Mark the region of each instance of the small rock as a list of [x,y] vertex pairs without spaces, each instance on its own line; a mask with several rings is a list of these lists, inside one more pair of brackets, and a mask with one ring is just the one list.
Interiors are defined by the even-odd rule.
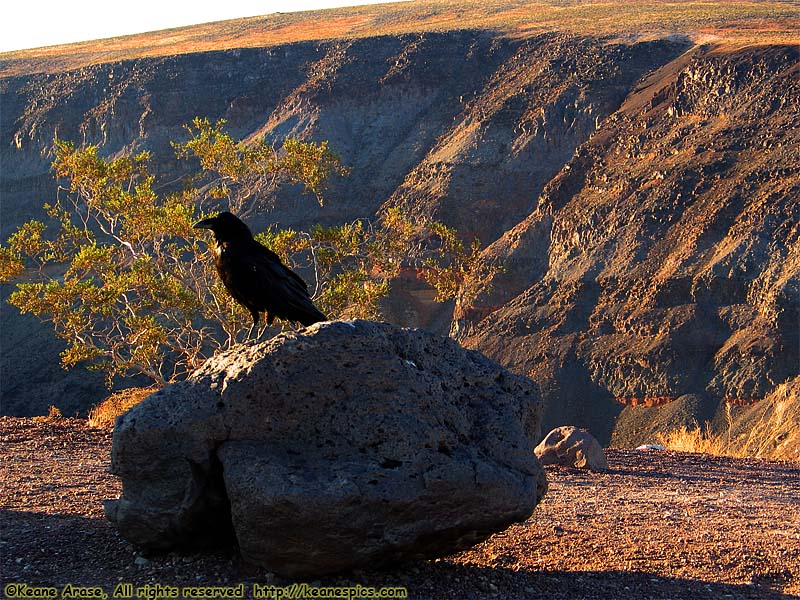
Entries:
[[666,447],[662,445],[652,444],[645,444],[637,447],[636,450],[639,451],[662,451],[666,450]]
[[140,567],[145,567],[151,565],[151,560],[147,559],[142,556],[137,556],[134,561],[134,564]]
[[605,471],[609,468],[603,449],[597,440],[588,431],[571,426],[566,426],[553,429],[533,451],[542,465],[552,464],[596,471]]

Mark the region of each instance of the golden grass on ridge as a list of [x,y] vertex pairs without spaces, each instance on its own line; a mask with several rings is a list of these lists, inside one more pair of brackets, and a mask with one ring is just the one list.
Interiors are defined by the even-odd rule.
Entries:
[[48,414],[43,416],[36,416],[32,417],[33,421],[37,423],[46,423],[63,419],[63,416],[59,408],[54,405],[50,405]]
[[295,13],[280,13],[197,25],[139,34],[0,54],[0,77],[41,72],[57,72],[89,65],[143,57],[167,56],[208,51],[261,47],[304,41],[354,38],[474,29],[494,30],[511,36],[530,36],[553,31],[560,31],[581,35],[616,37],[622,40],[681,35],[699,41],[713,40],[728,45],[739,46],[757,44],[800,44],[800,19],[795,2],[776,0],[758,0],[712,2],[636,0],[617,1],[541,0],[530,2],[519,0],[465,0],[458,2],[447,0],[422,0]]

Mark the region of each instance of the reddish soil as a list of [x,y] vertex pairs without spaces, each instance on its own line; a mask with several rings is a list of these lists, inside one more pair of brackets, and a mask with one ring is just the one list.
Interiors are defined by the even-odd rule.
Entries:
[[[316,586],[404,586],[410,598],[658,598],[800,598],[800,464],[677,453],[608,450],[609,473],[589,473],[565,468],[547,467],[550,491],[529,520],[496,535],[467,552],[436,561],[422,561],[387,571],[362,571],[309,583]],[[60,593],[65,584],[102,586],[110,598],[117,583],[183,586],[235,586],[242,582],[248,595],[256,584],[286,586],[294,583],[242,564],[234,552],[206,555],[142,557],[111,528],[103,516],[101,499],[118,497],[121,483],[108,473],[111,433],[90,428],[84,420],[66,419],[37,423],[30,419],[2,417],[0,425],[0,590],[14,591],[6,585],[55,586]]]

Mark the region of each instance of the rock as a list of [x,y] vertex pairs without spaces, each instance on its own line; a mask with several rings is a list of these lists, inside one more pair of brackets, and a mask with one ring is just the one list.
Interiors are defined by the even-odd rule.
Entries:
[[134,564],[139,567],[146,567],[151,565],[151,561],[148,559],[141,556],[137,556],[134,561]]
[[543,465],[553,464],[597,471],[609,470],[608,464],[603,449],[597,440],[587,431],[571,426],[562,426],[551,431],[533,451],[536,456]]
[[464,350],[453,340],[386,324],[359,321],[323,323],[252,346],[240,345],[209,360],[186,380],[160,390],[118,419],[114,433],[111,471],[123,479],[123,497],[106,503],[106,516],[127,540],[152,553],[236,541],[243,558],[281,576],[308,577],[364,566],[447,554],[469,547],[515,522],[526,520],[547,489],[544,473],[531,450],[538,435],[541,405],[533,382],[511,373],[477,352]]
[[658,444],[644,444],[634,448],[638,451],[646,451],[644,452],[653,451],[666,451],[666,446]]

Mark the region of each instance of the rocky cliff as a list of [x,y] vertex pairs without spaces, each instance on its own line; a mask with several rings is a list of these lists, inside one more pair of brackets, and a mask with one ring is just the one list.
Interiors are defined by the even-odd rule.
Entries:
[[[451,333],[462,342],[539,381],[548,404],[545,428],[567,422],[590,427],[606,442],[622,399],[670,398],[689,393],[748,400],[757,399],[798,371],[798,63],[796,46],[770,46],[735,50],[695,45],[681,37],[636,41],[552,33],[536,36],[506,36],[484,29],[299,43],[105,63],[64,72],[8,76],[1,80],[0,148],[3,238],[57,192],[48,169],[52,136],[102,145],[105,153],[153,150],[164,185],[174,182],[187,168],[175,160],[167,141],[184,137],[182,126],[196,116],[227,119],[230,131],[237,137],[297,135],[329,142],[353,169],[352,176],[333,185],[324,208],[290,189],[261,223],[301,226],[370,217],[389,205],[442,220],[488,245],[486,257],[501,260],[506,268],[491,281],[476,282],[455,309]],[[67,412],[85,408],[103,393],[87,394],[85,375],[59,374],[55,347],[32,361],[14,348],[30,342],[34,326],[3,306],[3,412],[37,415],[55,401]],[[429,308],[429,295],[408,282],[398,286],[406,304],[390,303],[387,318],[403,325],[450,327],[449,314]],[[31,382],[44,391],[34,402],[29,395]]]
[[797,372],[800,257],[800,155],[798,59],[796,47],[775,47],[723,52],[698,47],[645,77],[546,187],[533,211],[486,250],[487,255],[502,260],[507,270],[481,286],[476,300],[458,306],[452,332],[467,345],[479,348],[536,379],[551,391],[551,419],[590,424],[614,411],[617,403],[659,404],[692,392],[738,404],[755,402]]

